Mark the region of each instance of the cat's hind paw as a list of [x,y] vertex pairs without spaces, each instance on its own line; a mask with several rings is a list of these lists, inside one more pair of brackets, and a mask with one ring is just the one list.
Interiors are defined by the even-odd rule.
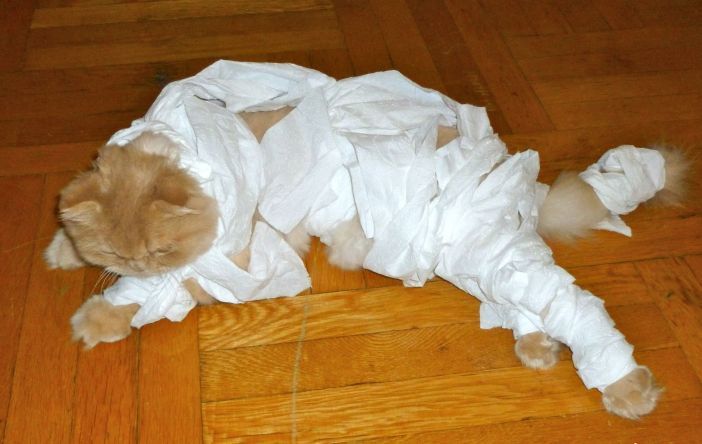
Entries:
[[651,412],[655,407],[659,398],[663,391],[662,387],[658,385],[650,369],[644,366],[639,366],[617,381],[605,388],[602,397],[603,403],[607,411],[619,416],[630,419],[636,419]]
[[50,269],[61,269],[68,270],[78,268],[86,265],[84,261],[77,254],[72,242],[66,235],[64,229],[60,228],[56,233],[52,241],[44,252],[44,258]]
[[515,353],[525,367],[536,369],[547,369],[552,367],[559,361],[560,353],[560,343],[541,332],[532,332],[521,337],[516,341],[515,348]]
[[122,306],[115,306],[111,304],[100,295],[94,295],[81,306],[71,318],[71,322],[74,341],[83,341],[87,350],[102,342],[116,342],[128,336],[131,331],[131,320],[139,307],[136,303]]

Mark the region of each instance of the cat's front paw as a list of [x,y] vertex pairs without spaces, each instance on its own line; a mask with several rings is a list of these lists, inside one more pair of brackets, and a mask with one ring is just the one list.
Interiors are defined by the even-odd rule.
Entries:
[[90,349],[100,342],[116,342],[128,336],[131,331],[131,320],[139,307],[136,303],[122,306],[115,306],[111,304],[100,295],[94,295],[85,302],[77,311],[71,319],[74,341],[84,341],[86,349]]
[[662,387],[658,385],[650,369],[644,366],[639,366],[628,374],[612,384],[606,387],[602,396],[604,406],[610,412],[619,416],[630,419],[636,419],[651,412],[655,407],[659,398],[663,391]]
[[84,261],[79,257],[72,242],[67,236],[63,228],[56,231],[52,241],[44,252],[44,258],[50,269],[54,269],[58,268],[67,270],[81,267],[86,265]]
[[560,343],[542,332],[534,332],[520,337],[515,344],[515,353],[524,366],[535,369],[547,369],[552,367],[559,361],[560,353]]

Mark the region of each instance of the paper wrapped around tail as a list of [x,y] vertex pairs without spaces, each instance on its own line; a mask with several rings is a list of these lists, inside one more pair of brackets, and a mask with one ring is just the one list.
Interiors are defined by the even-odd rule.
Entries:
[[[396,72],[384,72],[338,81],[314,71],[292,65],[240,63],[220,61],[193,77],[168,85],[144,117],[111,138],[112,143],[124,144],[146,130],[165,133],[182,146],[180,162],[221,205],[217,240],[211,250],[192,264],[162,276],[147,278],[123,278],[104,295],[114,304],[138,303],[143,306],[132,322],[137,327],[160,318],[179,320],[194,306],[180,282],[193,277],[209,294],[224,302],[237,302],[296,294],[309,286],[309,277],[302,262],[280,236],[302,222],[308,231],[329,244],[334,228],[358,215],[365,235],[374,242],[363,266],[371,270],[403,280],[406,285],[420,286],[436,273],[481,300],[481,324],[485,329],[498,326],[514,329],[515,337],[540,330],[571,347],[575,364],[586,386],[601,389],[635,369],[631,348],[608,316],[601,300],[575,286],[571,275],[553,263],[551,252],[535,231],[539,207],[548,189],[536,181],[539,168],[538,154],[531,150],[509,156],[503,143],[492,130],[484,109],[457,103],[435,91],[423,89]],[[641,183],[657,189],[663,182],[662,164],[650,153],[626,147],[611,151],[601,165],[583,174],[613,214],[621,213],[650,196]],[[267,132],[260,145],[236,113],[242,111],[271,110],[290,105],[296,108]],[[436,151],[437,125],[458,128],[459,137]],[[226,258],[251,244],[251,266],[245,271]],[[252,230],[251,219],[257,207],[264,220]],[[625,205],[618,204],[623,189]]]

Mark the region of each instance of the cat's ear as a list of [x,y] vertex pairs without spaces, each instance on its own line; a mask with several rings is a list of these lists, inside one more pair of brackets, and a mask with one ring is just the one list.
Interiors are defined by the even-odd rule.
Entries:
[[166,157],[170,159],[176,160],[178,159],[180,150],[178,144],[168,137],[160,133],[144,132],[130,142],[130,145],[146,153]]
[[60,214],[61,220],[84,224],[88,224],[94,222],[95,218],[102,210],[101,205],[95,201],[90,200],[88,201],[84,201],[69,207],[61,210]]
[[59,205],[60,215],[62,220],[82,223],[89,223],[94,221],[96,215],[102,211],[102,207],[97,200],[100,190],[100,184],[98,175],[92,171],[79,176],[66,187],[62,190]]
[[185,206],[174,205],[163,200],[157,200],[151,203],[151,207],[166,217],[177,217],[189,215],[194,215],[201,214],[201,211]]

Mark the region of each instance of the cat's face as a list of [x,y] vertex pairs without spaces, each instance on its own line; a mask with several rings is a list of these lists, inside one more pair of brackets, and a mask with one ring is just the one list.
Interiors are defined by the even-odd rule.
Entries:
[[121,275],[144,276],[162,273],[170,269],[186,265],[210,248],[216,234],[217,206],[214,200],[204,194],[195,180],[178,168],[175,161],[164,155],[147,152],[142,148],[165,143],[162,136],[147,135],[124,147],[104,147],[93,170],[78,177],[62,191],[59,207],[64,226],[81,257],[88,262]]

